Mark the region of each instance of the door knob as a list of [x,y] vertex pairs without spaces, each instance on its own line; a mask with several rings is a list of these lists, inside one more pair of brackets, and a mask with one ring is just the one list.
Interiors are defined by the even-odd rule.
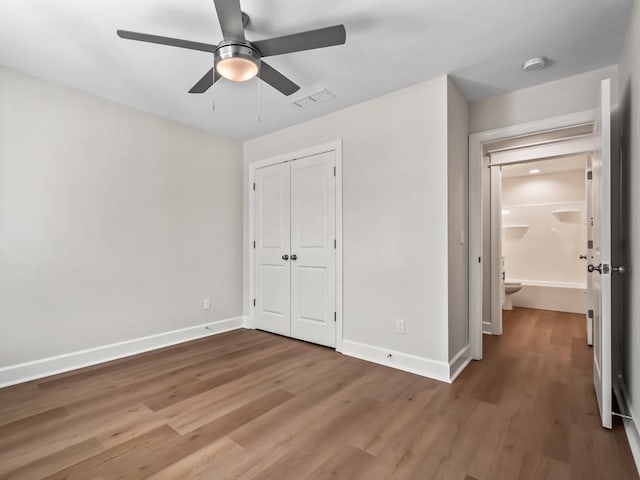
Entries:
[[591,264],[589,265],[588,266],[588,272],[590,273],[594,273],[592,272],[596,271],[601,274],[602,274],[602,264],[599,264],[597,267]]
[[581,255],[580,254],[579,259],[583,260],[587,260],[587,255]]
[[289,255],[285,254],[283,256],[282,254],[282,259],[286,261],[287,260],[289,260]]
[[294,261],[298,260],[297,259],[297,255],[296,254],[292,254],[291,256],[291,260]]
[[623,266],[613,266],[612,268],[612,272],[623,274],[626,272],[626,268]]

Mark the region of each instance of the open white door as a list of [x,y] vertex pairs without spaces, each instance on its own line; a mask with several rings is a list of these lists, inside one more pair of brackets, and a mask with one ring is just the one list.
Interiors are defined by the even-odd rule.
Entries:
[[589,256],[589,272],[590,280],[588,286],[589,303],[593,311],[593,344],[594,384],[603,427],[612,428],[612,379],[611,356],[611,81],[607,79],[602,82],[600,112],[594,131],[595,146],[591,161],[592,180],[589,188],[588,209],[591,215],[588,222]]
[[[592,179],[593,165],[592,154],[588,154],[585,174],[586,190],[586,197],[585,201],[586,205],[587,231],[587,236],[588,242],[585,246],[587,253],[587,259],[589,264],[593,262],[592,252],[590,248],[592,235],[591,230],[591,219],[594,217],[592,211],[593,207],[591,199],[593,194],[593,184]],[[593,321],[594,307],[592,303],[592,296],[590,292],[592,291],[592,275],[587,274],[587,312],[585,316],[586,320],[587,344],[593,346]]]

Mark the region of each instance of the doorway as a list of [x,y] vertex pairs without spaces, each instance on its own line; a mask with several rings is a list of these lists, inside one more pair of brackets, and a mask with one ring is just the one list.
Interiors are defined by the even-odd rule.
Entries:
[[[490,316],[485,322],[485,333],[501,335],[503,328],[503,312],[519,307],[587,315],[587,214],[586,210],[587,168],[589,153],[584,152],[542,160],[532,158],[522,162],[492,163],[490,167],[490,205],[486,213],[491,222],[489,239],[491,254],[489,262],[490,288],[486,293],[484,301],[489,303]],[[592,143],[588,134],[577,144],[576,149],[588,148]],[[587,336],[591,345],[591,324],[586,320]],[[500,157],[489,155],[494,161]]]
[[[495,169],[509,163],[517,163],[546,158],[555,158],[577,153],[592,152],[589,166],[591,186],[588,197],[588,234],[589,284],[588,288],[589,316],[593,325],[593,382],[603,427],[611,428],[613,387],[612,378],[619,367],[612,364],[611,346],[612,340],[611,276],[625,274],[624,265],[612,265],[612,245],[619,241],[614,237],[620,230],[613,225],[621,209],[618,192],[612,192],[613,186],[618,185],[618,179],[611,176],[616,169],[618,139],[615,133],[616,118],[613,113],[611,98],[611,80],[602,80],[600,100],[595,110],[471,135],[469,140],[470,156],[470,226],[470,338],[472,359],[482,360],[483,306],[485,284],[491,285],[491,308],[500,303],[494,299],[500,292],[500,278],[493,268],[486,267],[486,224],[482,207],[489,192],[483,179],[488,178],[494,185],[501,184],[501,173],[495,173]],[[543,138],[537,142],[533,141],[527,146],[520,145],[515,154],[501,160],[490,155],[486,147],[493,142],[532,140],[537,136]],[[580,139],[567,136],[567,130],[593,127],[590,148],[576,148]],[[494,235],[498,240],[489,242],[491,250],[490,266],[496,265],[493,261],[502,251],[494,246],[500,242],[501,235]],[[490,226],[501,225],[501,212],[493,211]],[[489,283],[483,281],[487,270],[491,271]],[[482,173],[489,163],[491,173]],[[496,154],[503,153],[494,148]]]
[[255,163],[250,165],[250,247],[249,251],[250,293],[250,314],[249,325],[254,328],[334,348],[340,351],[342,340],[342,306],[341,183],[341,142],[337,141]]

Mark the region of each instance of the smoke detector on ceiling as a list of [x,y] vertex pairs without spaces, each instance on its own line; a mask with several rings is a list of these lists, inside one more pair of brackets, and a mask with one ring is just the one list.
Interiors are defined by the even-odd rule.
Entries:
[[528,71],[526,72],[536,71],[544,69],[547,65],[547,59],[544,57],[535,57],[526,61],[522,66],[523,70]]

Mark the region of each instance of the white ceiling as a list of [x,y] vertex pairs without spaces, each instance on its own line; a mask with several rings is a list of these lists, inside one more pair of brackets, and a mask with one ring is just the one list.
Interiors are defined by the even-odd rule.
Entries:
[[[115,32],[119,28],[218,44],[221,35],[212,0],[2,0],[0,7],[0,63],[92,94],[234,138],[248,139],[444,74],[451,74],[469,102],[617,63],[632,0],[349,0],[241,0],[242,7],[253,19],[246,36],[251,41],[344,22],[347,32],[346,45],[270,58],[269,62],[301,86],[300,92],[288,99],[265,84],[259,90],[257,79],[240,85],[223,80],[205,95],[191,95],[186,92],[213,65],[210,54],[119,39]],[[329,89],[337,98],[304,110],[292,105],[290,101],[323,88]],[[549,69],[532,73],[522,72],[519,67],[526,58],[544,54],[553,62]],[[215,98],[216,111],[211,110]]]
[[[579,170],[585,170],[587,157],[586,154],[581,154],[545,160],[541,160],[506,166],[502,167],[502,177],[505,178],[531,176]],[[530,171],[536,169],[541,171],[536,174],[531,174]]]

